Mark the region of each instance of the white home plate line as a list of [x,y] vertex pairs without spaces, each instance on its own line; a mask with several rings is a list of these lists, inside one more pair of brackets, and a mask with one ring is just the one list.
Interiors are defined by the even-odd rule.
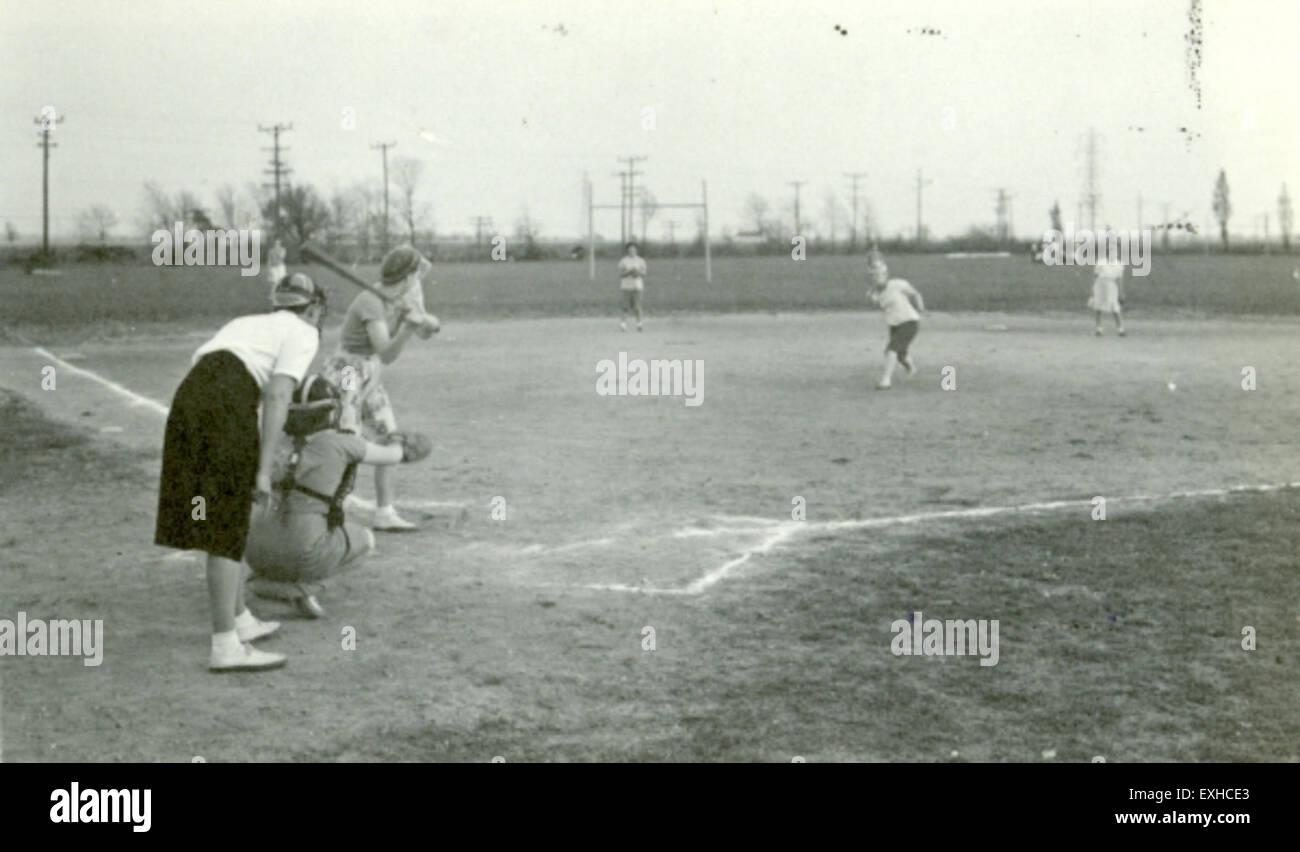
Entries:
[[[981,507],[866,519],[818,522],[769,520],[769,534],[759,543],[683,587],[665,588],[619,584],[588,584],[572,587],[601,591],[680,595],[700,594],[725,578],[755,555],[765,554],[799,533],[833,532],[854,529],[865,529],[949,519],[966,519],[1020,513],[1033,513],[1065,508],[1092,508],[1092,499],[1077,499],[1039,502],[1012,506]],[[1243,493],[1260,493],[1300,488],[1300,481],[1277,484],[1232,486],[1225,488],[1189,490],[1149,495],[1135,495],[1106,498],[1108,504],[1224,496]],[[713,531],[719,534],[726,532],[752,534],[759,531],[749,528],[725,527]],[[710,531],[691,527],[676,531],[674,535],[709,535]]]
[[38,346],[32,347],[32,351],[39,355],[56,363],[61,368],[96,382],[130,401],[133,405],[144,406],[164,417],[168,416],[169,408],[154,400],[135,393],[122,385],[107,379],[93,372],[76,366],[54,355],[44,348]]
[[[399,501],[395,504],[397,508],[415,509],[458,508],[465,508],[471,504],[467,501],[440,501],[429,500],[425,501]],[[374,512],[377,507],[373,500],[349,494],[345,507],[358,509],[363,511]]]

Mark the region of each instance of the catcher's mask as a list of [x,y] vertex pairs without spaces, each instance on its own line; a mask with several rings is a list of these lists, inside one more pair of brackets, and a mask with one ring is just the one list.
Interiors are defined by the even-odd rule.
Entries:
[[295,437],[304,437],[336,425],[340,411],[341,394],[337,387],[322,376],[312,374],[307,376],[296,390],[290,404],[283,432]]

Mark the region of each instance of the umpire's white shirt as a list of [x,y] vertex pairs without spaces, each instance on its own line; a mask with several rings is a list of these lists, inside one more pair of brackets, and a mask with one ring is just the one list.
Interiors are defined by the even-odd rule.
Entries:
[[265,388],[273,374],[289,375],[298,383],[302,380],[316,355],[319,344],[319,331],[292,311],[278,310],[269,313],[244,316],[231,321],[221,328],[213,338],[197,349],[191,362],[196,362],[205,355],[217,351],[229,351],[242,361],[260,388]]

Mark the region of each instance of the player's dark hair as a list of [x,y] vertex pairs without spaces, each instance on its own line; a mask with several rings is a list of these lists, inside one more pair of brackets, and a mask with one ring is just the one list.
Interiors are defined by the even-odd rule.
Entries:
[[639,248],[639,245],[634,241],[630,241],[625,244],[625,250],[632,248]]

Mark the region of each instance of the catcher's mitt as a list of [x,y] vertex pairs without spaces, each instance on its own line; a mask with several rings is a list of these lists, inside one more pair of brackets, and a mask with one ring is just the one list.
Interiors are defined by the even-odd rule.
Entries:
[[402,462],[408,463],[422,460],[430,455],[432,451],[432,440],[427,434],[419,432],[394,432],[388,436],[388,443],[399,443],[403,449]]

